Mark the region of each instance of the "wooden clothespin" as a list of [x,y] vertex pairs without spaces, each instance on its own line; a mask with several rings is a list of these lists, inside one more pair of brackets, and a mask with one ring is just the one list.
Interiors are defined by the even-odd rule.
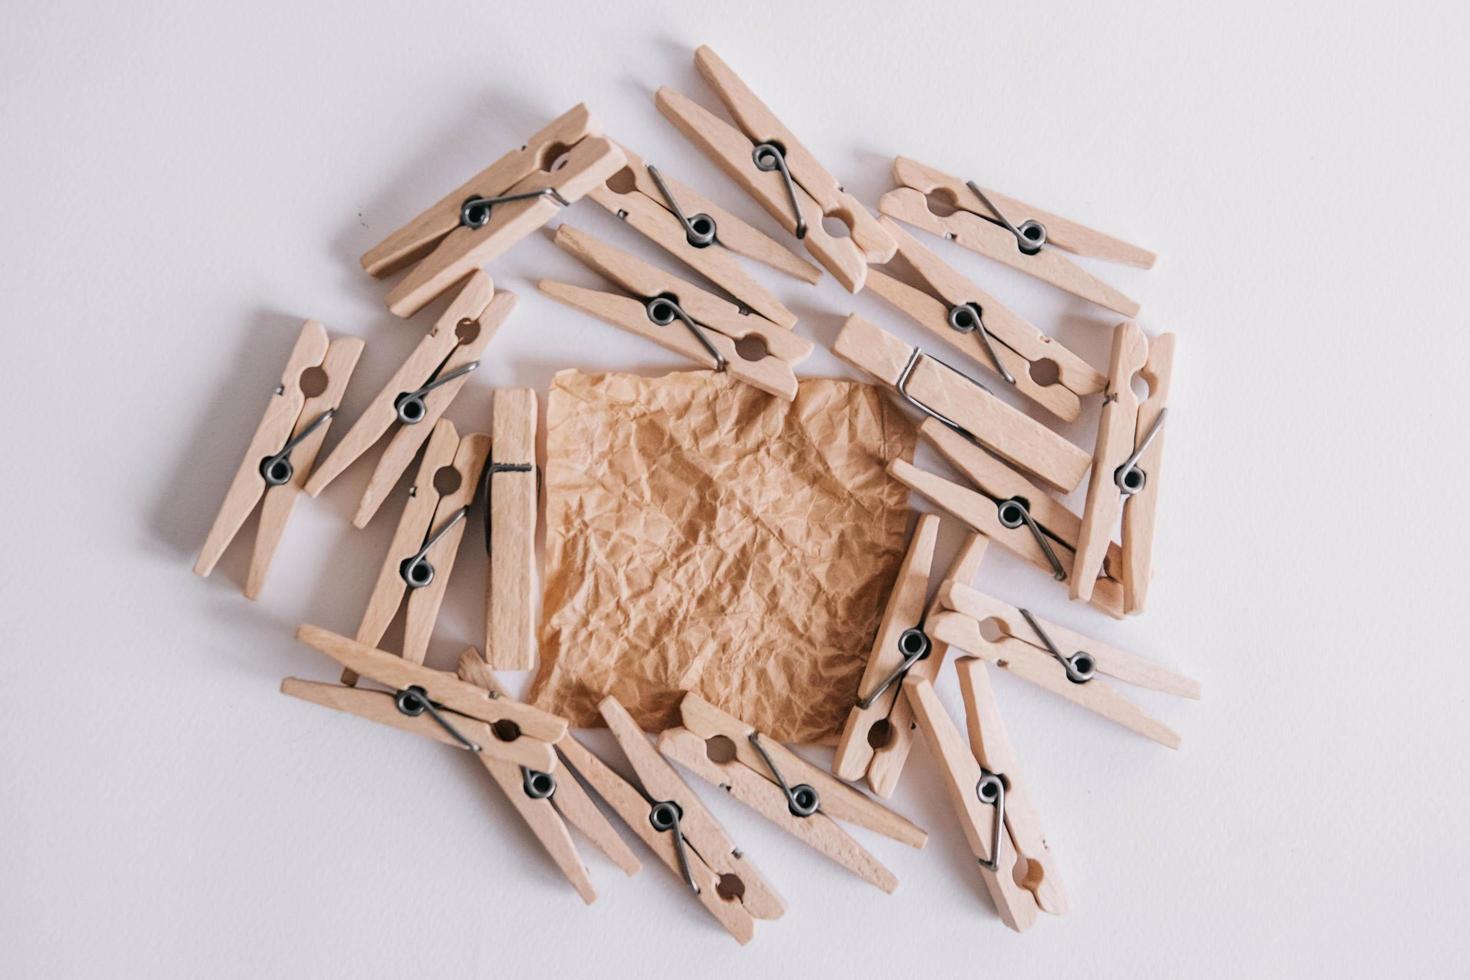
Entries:
[[314,473],[304,489],[315,497],[392,428],[396,429],[365,488],[352,524],[365,528],[415,456],[436,423],[466,383],[468,374],[478,368],[483,351],[515,306],[517,297],[508,291],[495,291],[490,277],[477,270],[427,334]]
[[1091,461],[1087,454],[1068,440],[993,396],[985,387],[929,353],[909,345],[861,317],[854,314],[847,319],[832,348],[839,357],[892,386],[904,400],[930,418],[934,418],[1024,471],[1030,472],[1047,485],[1066,493],[1078,487]]
[[293,507],[305,483],[364,346],[360,339],[344,336],[330,341],[323,325],[316,321],[305,322],[283,373],[231,483],[193,570],[197,575],[208,576],[259,502],[261,513],[244,590],[246,597],[257,598]]
[[816,283],[822,272],[746,223],[645,162],[621,145],[627,164],[588,196],[725,291],[740,305],[789,330],[795,326],[797,317],[740,266],[734,255],[742,255],[810,283]]
[[991,662],[1032,683],[1172,749],[1180,745],[1180,735],[1127,700],[1114,687],[1097,678],[1100,674],[1143,688],[1192,699],[1200,698],[1199,683],[1137,656],[1095,641],[955,581],[942,584],[939,599],[946,610],[930,618],[930,633],[953,646]]
[[[889,463],[888,474],[977,531],[1062,581],[1074,574],[1076,549],[1082,523],[1079,517],[1042,488],[940,422],[929,418],[920,424],[919,432],[941,455],[972,482],[976,489],[970,489],[897,458]],[[1121,580],[1121,553],[1116,544],[1110,544],[1107,558],[1089,601],[1096,607],[1119,619],[1123,616],[1123,588]]]
[[[434,427],[356,636],[356,641],[376,647],[401,606],[406,606],[402,655],[409,662],[422,663],[467,522],[484,464],[490,450],[490,437],[479,432],[460,437],[452,422],[442,418]],[[343,682],[351,686],[356,681],[350,671],[344,673]]]
[[734,377],[788,401],[794,400],[798,384],[792,367],[806,358],[814,348],[811,342],[755,313],[742,314],[738,307],[567,224],[560,225],[553,240],[556,245],[622,287],[631,296],[594,290],[544,279],[537,286],[548,295],[718,371],[727,371]]
[[970,846],[979,863],[982,880],[1003,922],[1015,931],[1023,932],[1034,924],[1039,909],[1060,915],[1067,907],[1066,893],[1056,873],[1055,863],[1041,831],[983,673],[969,673],[961,667],[971,745],[967,746],[941,703],[929,679],[916,676],[905,678],[903,691],[940,769]]
[[503,253],[565,207],[597,187],[625,164],[621,151],[605,137],[584,104],[579,104],[538,132],[522,147],[510,152],[364,254],[360,264],[374,277],[383,277],[411,263],[413,269],[388,293],[387,307],[398,316],[412,316],[440,294]]
[[574,750],[567,756],[583,777],[645,843],[697,896],[700,902],[742,945],[754,937],[754,919],[777,919],[785,912],[785,903],[735,845],[691,789],[656,750],[616,698],[609,696],[599,704],[600,712],[634,770],[639,784],[636,788],[620,778],[590,752]]
[[[563,750],[573,740],[569,731],[554,743],[560,765],[558,774],[538,771],[482,755],[481,760],[508,799],[561,870],[588,905],[596,899],[596,892],[568,831],[568,823],[579,830],[618,867],[630,876],[641,870],[641,863],[571,772]],[[489,692],[491,698],[502,699],[508,697],[489,666],[472,646],[461,653],[457,671],[459,679]]]
[[897,157],[892,176],[901,187],[882,196],[878,205],[881,214],[909,223],[1127,317],[1136,315],[1140,305],[1114,288],[1092,276],[1057,250],[1148,269],[1156,262],[1154,254],[1071,221],[903,157]]
[[[1102,566],[1112,532],[1122,511],[1122,540],[1121,563],[1125,613],[1142,612],[1151,574],[1151,558],[1161,471],[1165,422],[1172,372],[1174,334],[1161,334],[1150,343],[1136,324],[1127,320],[1117,327],[1114,337],[1106,398],[1102,411],[1077,550],[1077,574],[1069,583],[1073,598],[1089,599],[1098,569]],[[1148,386],[1148,396],[1140,403],[1132,388],[1133,376],[1141,373]]]
[[1057,417],[1072,422],[1080,415],[1081,397],[1101,391],[1107,381],[1102,374],[1058,342],[1043,333],[944,262],[886,216],[879,220],[898,245],[897,253],[915,273],[923,286],[919,289],[876,268],[869,272],[868,287],[938,338],[959,349]]
[[659,751],[730,794],[806,844],[889,894],[897,887],[898,879],[835,822],[840,817],[918,849],[923,847],[928,835],[916,826],[793,753],[780,744],[692,693],[686,694],[680,706],[683,727],[670,728],[659,734]]
[[[926,607],[940,518],[929,513],[918,517],[910,544],[894,583],[859,686],[857,699],[846,720],[834,757],[832,772],[849,782],[865,778],[872,791],[883,798],[891,797],[898,784],[913,741],[914,719],[906,701],[899,696],[899,682],[912,673],[936,681],[949,647],[926,633],[927,619],[939,609],[937,597]],[[983,534],[969,534],[945,578],[969,582],[977,574],[988,545]]]
[[[894,253],[894,242],[862,203],[844,191],[840,184],[711,49],[703,45],[695,51],[695,66],[727,108],[738,129],[671,88],[659,88],[655,103],[668,120],[707,155],[790,232],[804,241],[808,250],[850,293],[861,291],[869,262],[887,262]],[[824,217],[839,220],[849,232],[836,237],[823,226]]]
[[288,678],[281,685],[284,693],[475,752],[482,759],[492,759],[548,774],[557,768],[553,744],[567,735],[567,720],[508,698],[499,697],[443,671],[437,671],[313,625],[302,625],[296,632],[298,640],[339,662],[347,672],[365,677],[385,686],[389,691],[361,689]]
[[536,461],[537,395],[531,388],[500,389],[494,393],[490,455],[481,477],[486,546],[490,561],[486,595],[486,648],[488,661],[497,669],[530,670],[536,666],[535,623],[535,545],[538,510],[539,472]]

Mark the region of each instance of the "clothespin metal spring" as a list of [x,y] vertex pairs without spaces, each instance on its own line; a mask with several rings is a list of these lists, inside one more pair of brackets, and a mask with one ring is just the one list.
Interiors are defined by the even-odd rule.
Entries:
[[559,205],[564,207],[570,204],[555,188],[545,188],[538,190],[490,197],[472,196],[463,203],[460,210],[460,225],[473,230],[484,227],[489,221],[493,207],[498,204],[543,197],[549,197]]
[[681,321],[701,345],[716,362],[716,372],[724,372],[727,367],[727,361],[706,335],[702,326],[683,310],[674,297],[665,294],[648,299],[645,304],[646,313],[650,321],[659,326],[667,326],[677,319]]
[[1130,456],[1115,470],[1114,481],[1120,492],[1125,497],[1133,495],[1142,490],[1146,482],[1147,474],[1136,465],[1138,461],[1162,428],[1168,410],[1164,407],[1159,413],[1141,441]]
[[806,238],[807,226],[799,201],[794,180],[787,165],[784,147],[774,141],[767,141],[759,144],[753,149],[752,158],[757,169],[763,172],[772,172],[779,171],[784,182],[796,224],[795,236],[800,240]]
[[1070,682],[1077,684],[1085,684],[1095,677],[1096,664],[1094,657],[1086,651],[1079,651],[1068,657],[1063,655],[1037,621],[1027,609],[1020,607],[1019,611],[1050,653],[1063,667]]
[[907,629],[898,638],[897,645],[904,659],[868,696],[858,698],[857,705],[863,710],[869,709],[885,691],[904,676],[914,664],[928,656],[932,648],[932,642],[920,625]]
[[980,187],[974,181],[967,181],[967,186],[995,216],[1000,223],[1015,236],[1019,250],[1026,255],[1035,255],[1046,243],[1046,229],[1041,223],[1033,219],[1024,220],[1019,227],[1011,223],[1001,210],[993,204]]
[[981,767],[981,776],[976,785],[976,794],[981,803],[995,807],[995,814],[990,845],[990,860],[977,859],[980,865],[994,874],[999,868],[1000,842],[1004,827],[1005,798],[1006,788],[1003,776],[989,771]]
[[290,459],[291,451],[314,431],[334,416],[336,410],[329,408],[323,412],[299,433],[288,441],[279,452],[262,460],[259,469],[261,475],[267,485],[273,487],[280,486],[290,482],[294,475],[294,467]]
[[438,531],[429,535],[418,552],[400,562],[400,575],[409,589],[417,589],[429,585],[434,579],[435,569],[426,557],[428,551],[453,527],[468,516],[468,507],[460,507]]
[[441,715],[434,704],[428,697],[424,688],[414,685],[396,692],[394,699],[398,712],[410,717],[417,717],[427,712],[433,720],[461,745],[466,750],[478,753],[482,751],[481,747],[464,736],[445,718]]
[[1022,498],[1015,497],[997,502],[997,518],[1003,526],[1012,529],[1018,528],[1024,524],[1030,531],[1040,547],[1052,568],[1054,577],[1058,582],[1066,579],[1066,572],[1055,553],[1046,534],[1031,516],[1028,505]]
[[781,774],[774,761],[759,739],[759,733],[752,731],[748,736],[749,741],[759,754],[773,776],[786,798],[789,812],[795,817],[806,818],[818,811],[820,804],[820,796],[815,788],[805,783],[789,786]]
[[700,894],[700,888],[694,879],[688,858],[687,845],[680,826],[683,815],[681,806],[672,801],[658,801],[652,803],[649,815],[650,824],[660,833],[672,832],[674,838],[676,853],[681,873],[688,887],[696,894]]
[[672,193],[663,180],[657,168],[650,164],[646,168],[671,211],[684,227],[688,243],[694,248],[704,248],[716,242],[717,234],[717,226],[715,220],[705,212],[697,213],[691,216],[686,216]]
[[428,411],[423,397],[431,391],[455,379],[468,374],[479,368],[480,362],[477,360],[461,366],[446,374],[441,376],[436,373],[426,384],[412,392],[406,392],[398,395],[394,402],[395,411],[400,422],[406,425],[416,424],[426,417]]
[[947,321],[951,328],[962,334],[977,332],[989,356],[997,371],[1007,383],[1013,385],[1017,383],[1016,379],[1001,361],[994,346],[992,338],[984,323],[982,307],[973,302],[953,305],[947,315]]

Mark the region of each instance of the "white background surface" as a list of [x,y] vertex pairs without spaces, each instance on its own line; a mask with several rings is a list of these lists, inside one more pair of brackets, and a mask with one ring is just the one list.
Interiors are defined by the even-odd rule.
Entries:
[[[1466,519],[1455,492],[1466,479],[1466,16],[1454,5],[1079,5],[1038,10],[964,4],[44,4],[9,0],[0,32],[0,274],[5,300],[4,658],[0,753],[0,975],[532,975],[1093,976],[1462,974],[1466,969]],[[668,83],[715,107],[689,59],[710,42],[859,198],[875,204],[895,153],[913,155],[1157,249],[1156,270],[1098,269],[1142,302],[1144,328],[1180,334],[1155,582],[1147,615],[1118,624],[1069,605],[1044,575],[992,550],[981,585],[1202,679],[1202,703],[1141,699],[1185,735],[1174,754],[1001,676],[998,692],[1075,902],[1072,914],[1013,936],[991,911],[925,752],[918,752],[894,805],[933,832],[922,853],[858,832],[903,880],[891,898],[826,863],[729,801],[704,795],[789,901],[791,911],[739,949],[646,852],[644,874],[629,880],[584,846],[601,899],[585,909],[471,759],[277,694],[281,676],[332,677],[328,663],[290,638],[302,620],[353,631],[397,508],[362,533],[347,525],[366,465],[298,509],[259,603],[242,599],[243,547],[203,582],[188,569],[303,318],[369,341],[345,406],[354,418],[433,315],[397,322],[355,260],[366,247],[576,101],[587,100],[615,138],[773,233],[776,225],[656,114],[651,91]],[[491,269],[523,301],[451,415],[466,428],[485,424],[490,385],[545,385],[558,368],[666,370],[678,359],[535,294],[538,275],[596,282],[536,234]],[[945,245],[942,254],[1100,366],[1114,317]],[[823,345],[854,309],[917,340],[878,300],[759,272]],[[465,548],[430,657],[439,665],[480,632],[482,557]],[[588,201],[564,217],[642,252],[638,239]],[[1095,412],[1067,434],[1091,447]],[[842,372],[821,349],[806,374]]]

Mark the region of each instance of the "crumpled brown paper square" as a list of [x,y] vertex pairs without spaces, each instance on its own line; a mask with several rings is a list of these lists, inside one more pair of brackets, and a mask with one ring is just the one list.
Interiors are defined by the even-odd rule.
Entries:
[[777,739],[796,743],[830,740],[841,731],[903,553],[908,491],[884,474],[887,461],[914,453],[915,428],[878,388],[832,378],[803,380],[795,402],[789,404],[724,375],[707,372],[674,373],[660,378],[564,371],[555,376],[547,401],[546,566],[540,669],[530,694],[534,703],[586,728],[602,724],[596,703],[614,693],[646,731],[678,723],[677,703],[689,689]]

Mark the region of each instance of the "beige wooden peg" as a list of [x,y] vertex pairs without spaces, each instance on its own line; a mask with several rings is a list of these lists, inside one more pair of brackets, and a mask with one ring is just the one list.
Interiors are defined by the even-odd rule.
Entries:
[[628,164],[588,196],[723,290],[742,306],[789,330],[795,326],[797,317],[741,267],[735,256],[740,254],[813,284],[820,276],[820,271],[743,221],[640,159],[625,147],[620,147]]
[[298,496],[302,491],[365,344],[359,339],[345,336],[330,340],[324,327],[315,320],[304,324],[276,389],[241,461],[193,569],[200,576],[208,576],[259,502],[261,513],[244,590],[247,598],[257,598]]
[[487,656],[497,669],[530,670],[536,666],[535,625],[535,546],[538,509],[538,471],[536,459],[537,397],[531,388],[500,389],[494,393],[490,455],[483,476],[490,567],[487,579],[486,612]]
[[835,813],[861,811],[871,817],[874,810],[909,834],[917,828],[735,718],[724,713],[691,693],[686,695],[680,710],[704,730],[700,733],[685,727],[667,729],[657,739],[660,752],[717,786],[820,853],[890,894],[897,887],[897,878],[835,822]]
[[1010,834],[1006,832],[1003,814],[996,801],[1004,799],[1003,785],[999,796],[993,796],[998,775],[981,767],[942,705],[929,680],[915,676],[905,679],[902,688],[931,752],[944,777],[944,783],[972,851],[978,861],[982,881],[1003,923],[1019,933],[1032,927],[1039,911],[1034,894],[1017,882],[1018,854]]
[[482,353],[515,306],[515,294],[504,291],[496,292],[489,277],[476,271],[447,309],[306,483],[306,492],[314,497],[373,446],[391,428],[395,430],[370,477],[353,520],[355,526],[364,528],[396,485],[437,423],[479,364]]
[[[554,862],[588,905],[596,899],[596,891],[568,831],[568,825],[574,826],[628,875],[636,874],[641,867],[640,862],[565,765],[556,775],[525,769],[482,754],[479,759]],[[460,679],[484,689],[497,699],[508,697],[490,668],[473,647],[461,653],[457,672]],[[570,734],[564,734],[555,744],[558,748],[571,739]]]
[[[1123,519],[1121,572],[1125,612],[1141,612],[1151,571],[1151,553],[1161,471],[1164,421],[1172,371],[1174,335],[1164,333],[1151,346],[1136,324],[1126,320],[1115,331],[1107,395],[1103,408],[1077,548],[1077,575],[1070,584],[1072,597],[1089,599],[1092,583],[1087,577],[1100,567],[1121,513]],[[1141,372],[1149,385],[1148,397],[1141,403],[1132,388],[1132,379]]]
[[[1082,519],[1040,487],[938,421],[929,418],[920,424],[920,434],[953,466],[970,480],[976,489],[965,487],[899,459],[891,462],[888,474],[959,520],[1061,581],[1072,575]],[[1121,580],[1121,552],[1116,544],[1110,544],[1104,566],[1089,602],[1118,619],[1123,616],[1123,589]]]
[[888,217],[879,220],[898,245],[897,253],[923,285],[918,288],[880,269],[869,270],[868,288],[907,315],[934,336],[956,348],[1060,419],[1074,422],[1080,414],[1081,397],[1101,391],[1107,379],[1091,365],[1042,332],[944,262]]
[[[477,433],[460,438],[452,422],[441,418],[434,428],[355,638],[360,642],[377,647],[400,607],[406,608],[402,657],[422,664],[455,561],[490,445],[489,436]],[[342,678],[349,685],[356,681],[350,670]]]
[[368,251],[361,259],[364,270],[379,278],[411,264],[411,270],[388,294],[388,309],[400,316],[410,316],[545,223],[560,210],[602,184],[625,163],[621,151],[602,134],[585,105],[579,104],[538,132],[522,148],[510,152]]
[[997,399],[983,386],[918,348],[909,345],[861,317],[854,314],[847,319],[832,348],[839,357],[894,387],[902,398],[929,417],[944,420],[1009,463],[1034,475],[1048,486],[1067,493],[1078,486],[1091,461],[1087,453],[1050,429]]
[[[861,291],[869,262],[885,262],[893,255],[894,243],[870,212],[841,185],[710,48],[702,46],[695,53],[695,66],[726,107],[737,126],[730,125],[673,89],[660,88],[655,102],[666,117],[789,231],[804,241],[809,252],[851,292]],[[834,234],[824,228],[823,219],[833,219],[845,226],[846,234]]]
[[1060,250],[1148,268],[1155,262],[1153,254],[1026,204],[977,186],[909,159],[897,157],[892,175],[900,187],[883,195],[878,205],[881,213],[947,239],[1089,301],[1130,317],[1138,314],[1138,303],[1095,277],[1061,254]]
[[931,633],[950,645],[991,662],[1017,676],[1167,747],[1178,748],[1181,736],[1131,702],[1098,675],[1143,688],[1192,699],[1200,698],[1200,684],[1135,655],[1088,638],[955,581],[942,584],[939,597],[946,610],[930,619]]
[[967,729],[972,753],[983,769],[1004,776],[1004,807],[1006,828],[1018,853],[1025,859],[1025,872],[1020,884],[1033,893],[1039,909],[1052,914],[1065,914],[1069,907],[1069,898],[1061,878],[1057,860],[1043,831],[1024,771],[1012,746],[983,659],[962,656],[955,665],[966,710]]
[[788,401],[794,400],[798,386],[793,367],[813,351],[811,342],[753,313],[742,313],[738,307],[565,223],[557,228],[554,243],[623,288],[628,295],[599,291],[544,279],[537,283],[542,292],[714,370],[727,370],[732,376]]

